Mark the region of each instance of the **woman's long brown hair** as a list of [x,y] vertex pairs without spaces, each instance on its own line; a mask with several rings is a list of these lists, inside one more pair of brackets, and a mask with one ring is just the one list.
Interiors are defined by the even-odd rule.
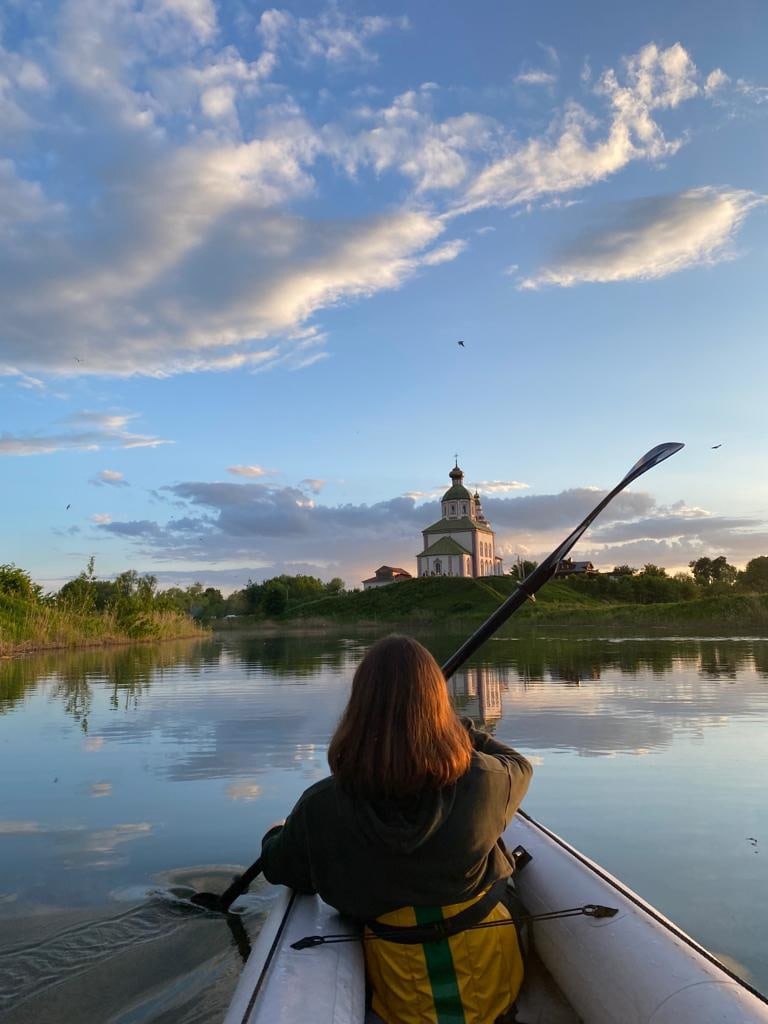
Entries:
[[329,746],[328,761],[333,774],[345,791],[357,796],[376,798],[409,796],[424,788],[440,788],[452,784],[469,769],[472,750],[470,737],[453,710],[444,677],[435,659],[422,645],[410,637],[393,635],[379,641],[370,648],[355,672],[350,698]]

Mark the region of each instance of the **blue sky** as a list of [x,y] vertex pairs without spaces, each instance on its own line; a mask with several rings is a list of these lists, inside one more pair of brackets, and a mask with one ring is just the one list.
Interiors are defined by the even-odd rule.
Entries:
[[157,574],[164,583],[199,579],[229,588],[283,571],[343,577],[353,585],[384,561],[413,569],[422,527],[433,521],[454,453],[483,500],[505,558],[546,554],[645,450],[664,440],[682,440],[688,447],[615,504],[578,548],[600,566],[651,561],[678,569],[700,554],[724,554],[738,564],[768,551],[768,461],[765,448],[766,312],[767,10],[758,2],[663,3],[296,3],[281,7],[208,0],[10,0],[0,16],[0,461],[4,495],[0,560],[17,562],[50,587],[78,572],[92,553],[103,576],[131,567]]

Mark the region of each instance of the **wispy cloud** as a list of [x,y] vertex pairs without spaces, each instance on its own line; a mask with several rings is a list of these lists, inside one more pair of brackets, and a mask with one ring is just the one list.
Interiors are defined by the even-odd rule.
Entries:
[[[83,412],[70,417],[67,422],[87,429],[62,431],[43,434],[0,434],[0,456],[24,456],[46,454],[68,450],[81,450],[94,451],[106,447],[121,449],[143,448],[175,443],[155,436],[134,433],[124,430],[125,425],[135,417],[125,414],[108,414]],[[102,478],[101,482],[109,482]]]
[[264,468],[258,465],[245,465],[239,464],[228,467],[227,471],[234,475],[254,479],[269,475],[273,475],[277,471]]
[[668,140],[655,118],[656,112],[676,107],[699,92],[697,69],[685,49],[678,43],[665,50],[651,43],[624,61],[623,71],[605,70],[595,90],[609,105],[611,112],[607,132],[603,131],[602,123],[581,106],[571,101],[553,122],[546,137],[531,139],[481,170],[467,189],[456,211],[463,212],[494,205],[508,206],[588,186],[614,174],[634,160],[656,160],[674,153],[683,142],[679,139]]
[[122,472],[106,469],[98,472],[89,482],[96,486],[104,486],[125,487],[130,485]]
[[658,196],[611,208],[608,219],[610,226],[602,226],[581,235],[554,257],[553,261],[521,282],[520,288],[533,289],[546,285],[569,286],[583,282],[608,282],[658,278],[693,266],[714,264],[733,257],[732,242],[741,223],[749,212],[766,201],[766,197],[749,192],[710,188],[702,188],[668,196]]
[[516,75],[514,80],[516,84],[536,86],[550,86],[556,83],[558,77],[551,72],[548,72],[542,69],[532,69],[520,73]]
[[[585,106],[569,100],[557,109],[546,132],[521,138],[511,126],[478,111],[438,116],[442,88],[431,82],[406,89],[389,102],[319,116],[279,74],[290,65],[292,76],[310,72],[317,62],[348,73],[375,63],[377,39],[409,29],[405,16],[357,16],[333,5],[307,18],[276,8],[261,12],[248,54],[224,39],[212,0],[164,0],[139,6],[116,0],[69,0],[53,18],[43,3],[28,10],[37,60],[3,49],[0,60],[6,67],[9,153],[0,160],[0,360],[23,386],[38,387],[40,375],[155,375],[310,367],[323,357],[323,335],[314,320],[327,308],[400,286],[416,274],[458,257],[467,243],[445,237],[451,218],[477,209],[545,201],[604,180],[634,161],[660,161],[676,152],[686,136],[666,137],[660,118],[695,96],[709,96],[718,84],[717,71],[704,79],[680,43],[664,49],[651,43],[600,75]],[[325,216],[316,209],[325,187],[358,189],[365,175],[367,203],[358,218]],[[57,123],[48,140],[55,179],[27,158],[34,123]],[[557,71],[557,53],[543,45],[542,67],[523,67],[519,77],[529,85],[545,85]],[[393,203],[387,176],[396,176],[398,200]],[[89,138],[87,155],[77,140]]]

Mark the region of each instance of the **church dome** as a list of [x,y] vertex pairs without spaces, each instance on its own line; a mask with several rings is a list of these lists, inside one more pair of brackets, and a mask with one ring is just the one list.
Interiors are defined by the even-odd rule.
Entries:
[[461,500],[471,500],[470,492],[463,485],[463,472],[456,464],[449,474],[452,482],[451,487],[446,491],[441,500],[443,502]]

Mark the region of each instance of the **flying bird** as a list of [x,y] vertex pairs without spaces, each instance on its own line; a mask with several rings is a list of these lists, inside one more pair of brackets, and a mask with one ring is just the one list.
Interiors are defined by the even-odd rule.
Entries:
[[460,340],[462,339],[458,340],[457,344],[462,347],[465,347],[465,343],[464,340]]
[[720,443],[710,447],[714,450],[715,449],[716,449],[720,448],[722,445],[722,443]]
[[71,506],[72,505],[68,504],[67,503],[66,510],[69,510]]

